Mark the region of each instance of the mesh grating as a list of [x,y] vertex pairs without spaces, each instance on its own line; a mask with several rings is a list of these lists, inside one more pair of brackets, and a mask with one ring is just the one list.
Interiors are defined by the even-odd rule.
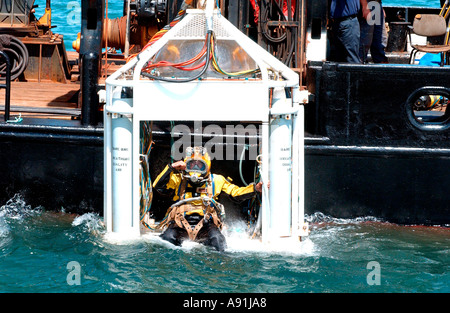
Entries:
[[214,32],[217,38],[231,38],[231,36],[224,26],[223,23],[221,23],[219,18],[216,16],[214,16],[213,22],[213,26]]
[[[189,19],[184,27],[172,36],[175,38],[184,38],[201,39],[205,38],[206,34],[206,20],[204,14],[190,14],[185,17]],[[229,38],[231,37],[222,24],[217,16],[213,16],[213,27],[216,38]]]

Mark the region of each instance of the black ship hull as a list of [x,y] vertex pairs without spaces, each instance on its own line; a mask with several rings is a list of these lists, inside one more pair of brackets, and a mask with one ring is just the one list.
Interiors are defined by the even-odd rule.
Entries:
[[447,98],[450,94],[448,79],[450,69],[407,65],[348,65],[332,63],[310,65],[311,87],[315,96],[314,102],[307,106],[307,132],[314,134],[317,144],[306,144],[306,199],[308,212],[322,211],[333,216],[350,217],[368,215],[403,224],[448,224],[450,215],[449,204],[448,167],[450,163],[450,139],[448,111],[440,117],[441,121],[420,122],[419,112],[414,113],[411,109],[412,102],[422,95],[441,95]]
[[[329,137],[307,136],[305,140],[305,213],[309,215],[319,212],[336,218],[351,218],[372,216],[384,221],[410,225],[448,225],[450,214],[448,204],[450,200],[448,170],[450,163],[450,150],[439,147],[421,147],[415,144],[398,146],[376,145],[372,140],[358,145],[354,143],[346,144],[334,141]],[[35,127],[2,125],[0,158],[3,164],[0,171],[0,203],[4,204],[16,194],[21,194],[26,203],[33,207],[79,214],[90,212],[103,213],[103,127],[63,126],[52,125]],[[154,178],[170,159],[170,131],[162,130],[154,134],[155,147],[151,155],[151,174]],[[239,178],[239,157],[237,153],[234,161],[213,161],[214,170],[232,178],[236,184],[242,184]],[[247,181],[252,181],[255,161],[244,161],[243,174]],[[153,209],[161,214],[167,209],[167,199],[161,199],[155,193]],[[239,211],[239,206],[224,199],[223,202]]]

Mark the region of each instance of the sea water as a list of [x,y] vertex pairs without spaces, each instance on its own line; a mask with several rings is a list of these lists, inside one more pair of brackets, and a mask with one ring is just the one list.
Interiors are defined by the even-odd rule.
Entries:
[[[48,212],[42,207],[30,207],[19,194],[5,203],[0,203],[0,292],[150,292],[279,293],[336,292],[367,293],[390,292],[418,292],[433,293],[450,292],[450,228],[439,227],[401,226],[384,222],[372,217],[363,217],[352,219],[338,219],[317,213],[307,217],[311,227],[311,235],[305,241],[266,247],[258,241],[248,238],[245,224],[232,222],[225,231],[228,247],[223,254],[202,245],[188,242],[179,248],[161,240],[157,235],[146,235],[137,240],[119,241],[113,239],[106,233],[102,217],[93,213],[78,215],[65,213],[63,208],[58,212]],[[63,34],[68,51],[80,30],[80,1],[52,1],[52,22],[59,26],[53,32]],[[384,0],[384,5],[409,5],[439,7],[439,1],[406,1]],[[109,1],[109,18],[121,16],[123,1]],[[38,0],[37,17],[43,12],[45,1]]]
[[160,239],[157,235],[147,234],[138,239],[117,240],[106,233],[101,216],[93,213],[75,215],[62,212],[48,212],[42,207],[32,208],[27,204],[17,195],[0,208],[0,292],[90,292],[137,292],[254,293],[349,293],[413,292],[436,293],[450,292],[450,229],[441,227],[403,226],[383,222],[371,217],[348,219],[337,219],[317,213],[307,217],[311,227],[311,235],[302,242],[296,241],[274,246],[267,246],[247,235],[245,223],[231,223],[225,231],[228,247],[223,253],[196,243],[186,242],[180,247],[176,247]]

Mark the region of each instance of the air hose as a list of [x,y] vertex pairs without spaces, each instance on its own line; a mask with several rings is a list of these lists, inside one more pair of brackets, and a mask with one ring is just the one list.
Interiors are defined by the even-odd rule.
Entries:
[[[11,71],[11,80],[14,80],[20,76],[25,70],[28,64],[29,56],[28,51],[26,47],[21,40],[16,37],[9,35],[0,35],[0,50],[6,52],[10,58],[12,66]],[[0,80],[5,80],[6,72],[6,63],[0,65]]]
[[245,186],[248,186],[248,184],[245,180],[243,176],[242,167],[243,160],[244,158],[245,150],[247,150],[247,146],[244,146],[242,150],[242,151],[239,162],[239,170],[241,181],[243,182]]
[[207,33],[206,44],[207,45],[206,50],[206,56],[204,64],[202,69],[200,73],[199,73],[193,77],[191,77],[183,79],[174,79],[161,77],[152,75],[152,74],[145,72],[141,72],[142,75],[152,79],[167,82],[171,82],[180,83],[193,81],[200,78],[200,77],[204,75],[208,68],[211,60],[211,52],[212,46],[211,41],[212,35],[212,31],[208,31]]
[[[272,13],[272,10],[276,11],[279,15],[279,16],[284,22],[286,19],[282,10],[279,5],[277,1],[270,1],[264,0],[261,6],[261,17],[260,21],[262,34],[270,41],[276,43],[282,42],[286,39],[287,35],[285,31],[280,34],[276,37],[272,36],[268,26],[268,22],[270,17],[270,13]],[[269,7],[269,2],[273,2],[273,9]],[[279,31],[283,28],[278,28]]]

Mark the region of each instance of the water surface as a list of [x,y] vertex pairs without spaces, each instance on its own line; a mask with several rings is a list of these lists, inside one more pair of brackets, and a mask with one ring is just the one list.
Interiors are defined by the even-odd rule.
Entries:
[[[402,226],[378,221],[370,217],[347,220],[331,218],[318,213],[308,217],[312,230],[310,235],[305,241],[265,247],[258,241],[247,238],[244,224],[229,225],[227,232],[228,249],[223,253],[195,243],[188,242],[181,247],[175,247],[153,235],[145,235],[140,240],[118,241],[106,235],[101,216],[91,213],[78,216],[61,212],[47,212],[42,208],[31,208],[19,197],[15,197],[0,208],[0,292],[145,292],[282,293],[329,292],[333,293],[414,292],[436,293],[450,292],[450,229],[438,227]],[[73,267],[67,266],[71,261],[79,265],[79,284],[74,284]],[[374,270],[378,270],[379,284],[375,283]],[[368,267],[369,262],[379,264],[378,268]]]

